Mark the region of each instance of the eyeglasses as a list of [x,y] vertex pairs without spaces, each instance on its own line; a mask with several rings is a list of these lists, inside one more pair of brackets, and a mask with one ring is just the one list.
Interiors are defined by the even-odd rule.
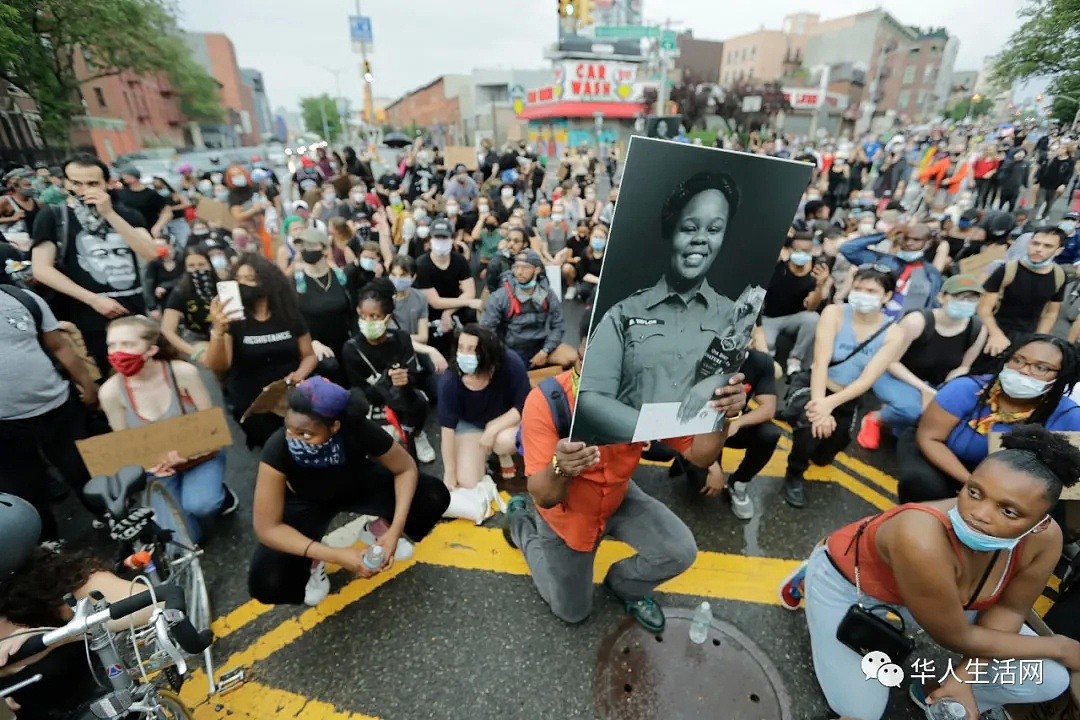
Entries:
[[1045,380],[1054,377],[1060,370],[1060,368],[1042,363],[1030,361],[1020,354],[1015,354],[1007,360],[1007,366],[1016,370],[1029,369],[1032,376]]
[[871,270],[885,274],[892,274],[892,268],[886,265],[878,263],[864,263],[866,264],[859,265],[857,269],[860,271],[867,270]]

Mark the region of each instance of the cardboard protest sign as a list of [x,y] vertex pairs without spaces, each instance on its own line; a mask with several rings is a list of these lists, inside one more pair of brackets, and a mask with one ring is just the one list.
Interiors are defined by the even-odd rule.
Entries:
[[226,203],[213,198],[204,197],[200,195],[197,198],[196,216],[201,219],[214,226],[219,226],[231,231],[235,227],[236,221]]
[[170,451],[176,451],[181,457],[189,458],[216,451],[231,445],[232,441],[223,411],[219,406],[138,427],[113,432],[75,442],[80,454],[91,476],[108,475],[127,465],[139,465],[146,468],[156,466]]
[[284,417],[287,410],[287,398],[288,384],[283,380],[277,380],[263,388],[262,392],[247,409],[241,418],[241,422],[245,422],[251,415],[270,413]]
[[465,165],[468,170],[476,170],[478,166],[478,154],[476,150],[469,146],[448,146],[443,149],[444,167],[451,170],[459,163]]
[[741,366],[788,228],[812,173],[809,164],[648,138],[631,138],[597,292],[570,438],[594,444],[635,442],[711,432],[724,421],[709,404],[714,394]]
[[991,264],[1004,258],[1007,251],[1007,247],[1003,245],[994,245],[984,249],[980,253],[962,259],[957,263],[961,274],[974,275],[972,276],[982,277],[987,267]]

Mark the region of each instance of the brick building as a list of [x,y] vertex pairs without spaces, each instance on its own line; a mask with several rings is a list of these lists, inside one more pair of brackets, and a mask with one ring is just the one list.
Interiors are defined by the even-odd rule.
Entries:
[[[109,162],[113,161],[117,156],[143,148],[169,146],[178,148],[186,145],[184,129],[186,121],[179,107],[179,101],[168,79],[162,75],[140,76],[129,71],[86,81],[80,88],[83,113],[73,118],[71,141],[72,147],[92,147],[99,156]],[[74,60],[76,78],[91,78],[99,71],[80,53],[75,53]]]
[[[441,75],[431,82],[404,95],[386,106],[387,122],[397,128],[403,128],[414,124],[419,127],[426,128],[442,127],[447,129],[460,127],[462,115],[463,95],[471,94],[472,80],[469,75]],[[449,139],[453,141],[456,132],[448,130]],[[467,96],[465,105],[471,105],[471,101]]]
[[222,147],[258,144],[262,130],[259,123],[254,90],[246,82],[237,60],[235,49],[229,37],[222,33],[185,33],[184,37],[193,57],[219,84],[219,99],[227,114],[227,122],[221,125],[201,126],[201,136],[208,145]]
[[807,37],[819,23],[819,16],[812,13],[799,13],[784,17],[783,27],[779,30],[762,28],[758,31],[726,39],[723,45],[723,61],[720,67],[718,81],[724,88],[747,82],[773,82],[789,77],[801,64]]
[[41,119],[36,101],[19,88],[9,82],[0,82],[0,161],[27,164],[41,160],[45,161],[56,158],[46,150],[40,128]]
[[694,38],[692,32],[688,31],[677,35],[677,45],[679,53],[675,63],[676,69],[684,80],[693,80],[712,83],[718,80],[723,59],[724,43],[720,41],[707,40]]

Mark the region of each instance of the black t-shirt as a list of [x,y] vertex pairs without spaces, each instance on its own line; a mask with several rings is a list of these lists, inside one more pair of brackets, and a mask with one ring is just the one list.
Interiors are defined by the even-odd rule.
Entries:
[[751,387],[747,394],[747,398],[764,395],[776,395],[774,360],[767,354],[750,348],[747,358],[742,365],[741,370],[745,377],[744,383]]
[[[147,264],[146,271],[146,283],[151,294],[152,302],[155,307],[164,307],[167,298],[171,291],[178,283],[180,279],[184,274],[184,266],[179,262],[174,260],[172,270],[166,269],[164,259],[158,258]],[[167,292],[158,300],[154,294],[157,287],[164,287]]]
[[[458,298],[461,294],[460,283],[473,277],[468,262],[460,253],[454,251],[450,254],[448,267],[444,270],[436,266],[429,255],[421,256],[417,262],[417,273],[414,287],[419,290],[432,288],[436,290],[439,296],[445,298]],[[429,309],[429,321],[435,321],[439,319],[443,311],[432,306]]]
[[590,240],[587,234],[584,239],[580,239],[575,233],[568,238],[566,245],[569,247],[575,258],[580,258],[584,257],[586,248],[590,247]]
[[169,294],[164,308],[179,311],[182,317],[181,325],[189,331],[203,339],[208,341],[211,325],[209,314],[209,302],[204,300],[190,288],[185,292],[183,287],[177,287]]
[[145,187],[141,190],[134,191],[126,187],[118,193],[119,202],[139,212],[147,223],[147,227],[152,227],[158,220],[162,212],[170,203],[170,199],[159,195],[157,191],[149,187]]
[[581,261],[577,266],[578,272],[578,277],[583,279],[588,274],[592,274],[599,278],[603,261],[603,257],[594,257],[591,252],[583,255]]
[[394,441],[380,426],[365,418],[357,419],[348,418],[344,421],[340,430],[345,452],[345,463],[339,466],[323,468],[302,467],[297,464],[288,450],[284,428],[278,430],[268,439],[263,448],[261,461],[287,477],[286,497],[337,508],[337,504],[357,496],[357,488],[374,480],[374,475],[387,472],[383,466],[371,459],[381,457],[391,450]]
[[[1047,302],[1062,302],[1064,295],[1064,286],[1056,289],[1055,271],[1039,274],[1029,269],[1022,263],[1018,263],[1015,278],[1003,291],[999,307],[995,313],[995,320],[1004,332],[1022,333],[1035,331],[1041,314]],[[1003,264],[992,273],[984,284],[985,289],[990,292],[998,292],[1003,280],[1006,265]]]
[[411,384],[415,384],[417,374],[419,370],[410,335],[402,330],[388,329],[384,341],[374,345],[361,335],[354,336],[345,344],[341,357],[350,386],[363,390],[373,405],[381,406],[383,401],[381,393],[370,392],[370,385],[383,379],[389,369],[396,365],[408,371]]
[[272,316],[267,321],[259,321],[249,316],[230,325],[232,338],[232,363],[228,373],[228,386],[235,413],[240,416],[259,395],[264,387],[275,381],[280,380],[296,370],[300,361],[299,338],[309,332],[303,318],[290,324]]
[[347,288],[342,285],[335,272],[331,271],[324,278],[317,279],[305,276],[305,291],[299,294],[299,303],[302,314],[309,328],[313,340],[324,344],[340,357],[342,349],[349,337],[350,330],[356,323],[355,307]]
[[[58,246],[56,265],[61,272],[78,285],[96,294],[114,299],[128,310],[130,314],[144,314],[146,310],[136,255],[120,235],[106,221],[95,234],[83,229],[71,207],[63,206],[68,215],[68,236],[62,258]],[[82,332],[104,330],[109,320],[84,303],[57,295],[61,306],[53,308],[61,319],[70,319]],[[33,246],[49,243],[56,244],[61,229],[58,225],[58,212],[39,212],[32,234]],[[115,205],[116,212],[133,227],[147,228],[144,217],[136,211],[124,205]]]
[[408,199],[411,201],[430,191],[432,188],[437,186],[438,180],[438,176],[434,166],[422,167],[418,165],[414,165],[409,171],[409,177],[410,181],[408,191]]
[[805,299],[816,288],[816,281],[809,271],[805,276],[798,276],[791,272],[788,262],[779,262],[775,269],[767,290],[762,312],[764,316],[772,318],[788,316],[805,310],[803,303]]

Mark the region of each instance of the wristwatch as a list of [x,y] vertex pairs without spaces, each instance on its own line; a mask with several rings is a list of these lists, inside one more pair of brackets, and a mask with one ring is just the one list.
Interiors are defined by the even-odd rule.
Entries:
[[557,457],[553,457],[552,462],[552,468],[556,475],[562,478],[567,479],[571,479],[573,476],[565,472],[561,467],[558,461]]

